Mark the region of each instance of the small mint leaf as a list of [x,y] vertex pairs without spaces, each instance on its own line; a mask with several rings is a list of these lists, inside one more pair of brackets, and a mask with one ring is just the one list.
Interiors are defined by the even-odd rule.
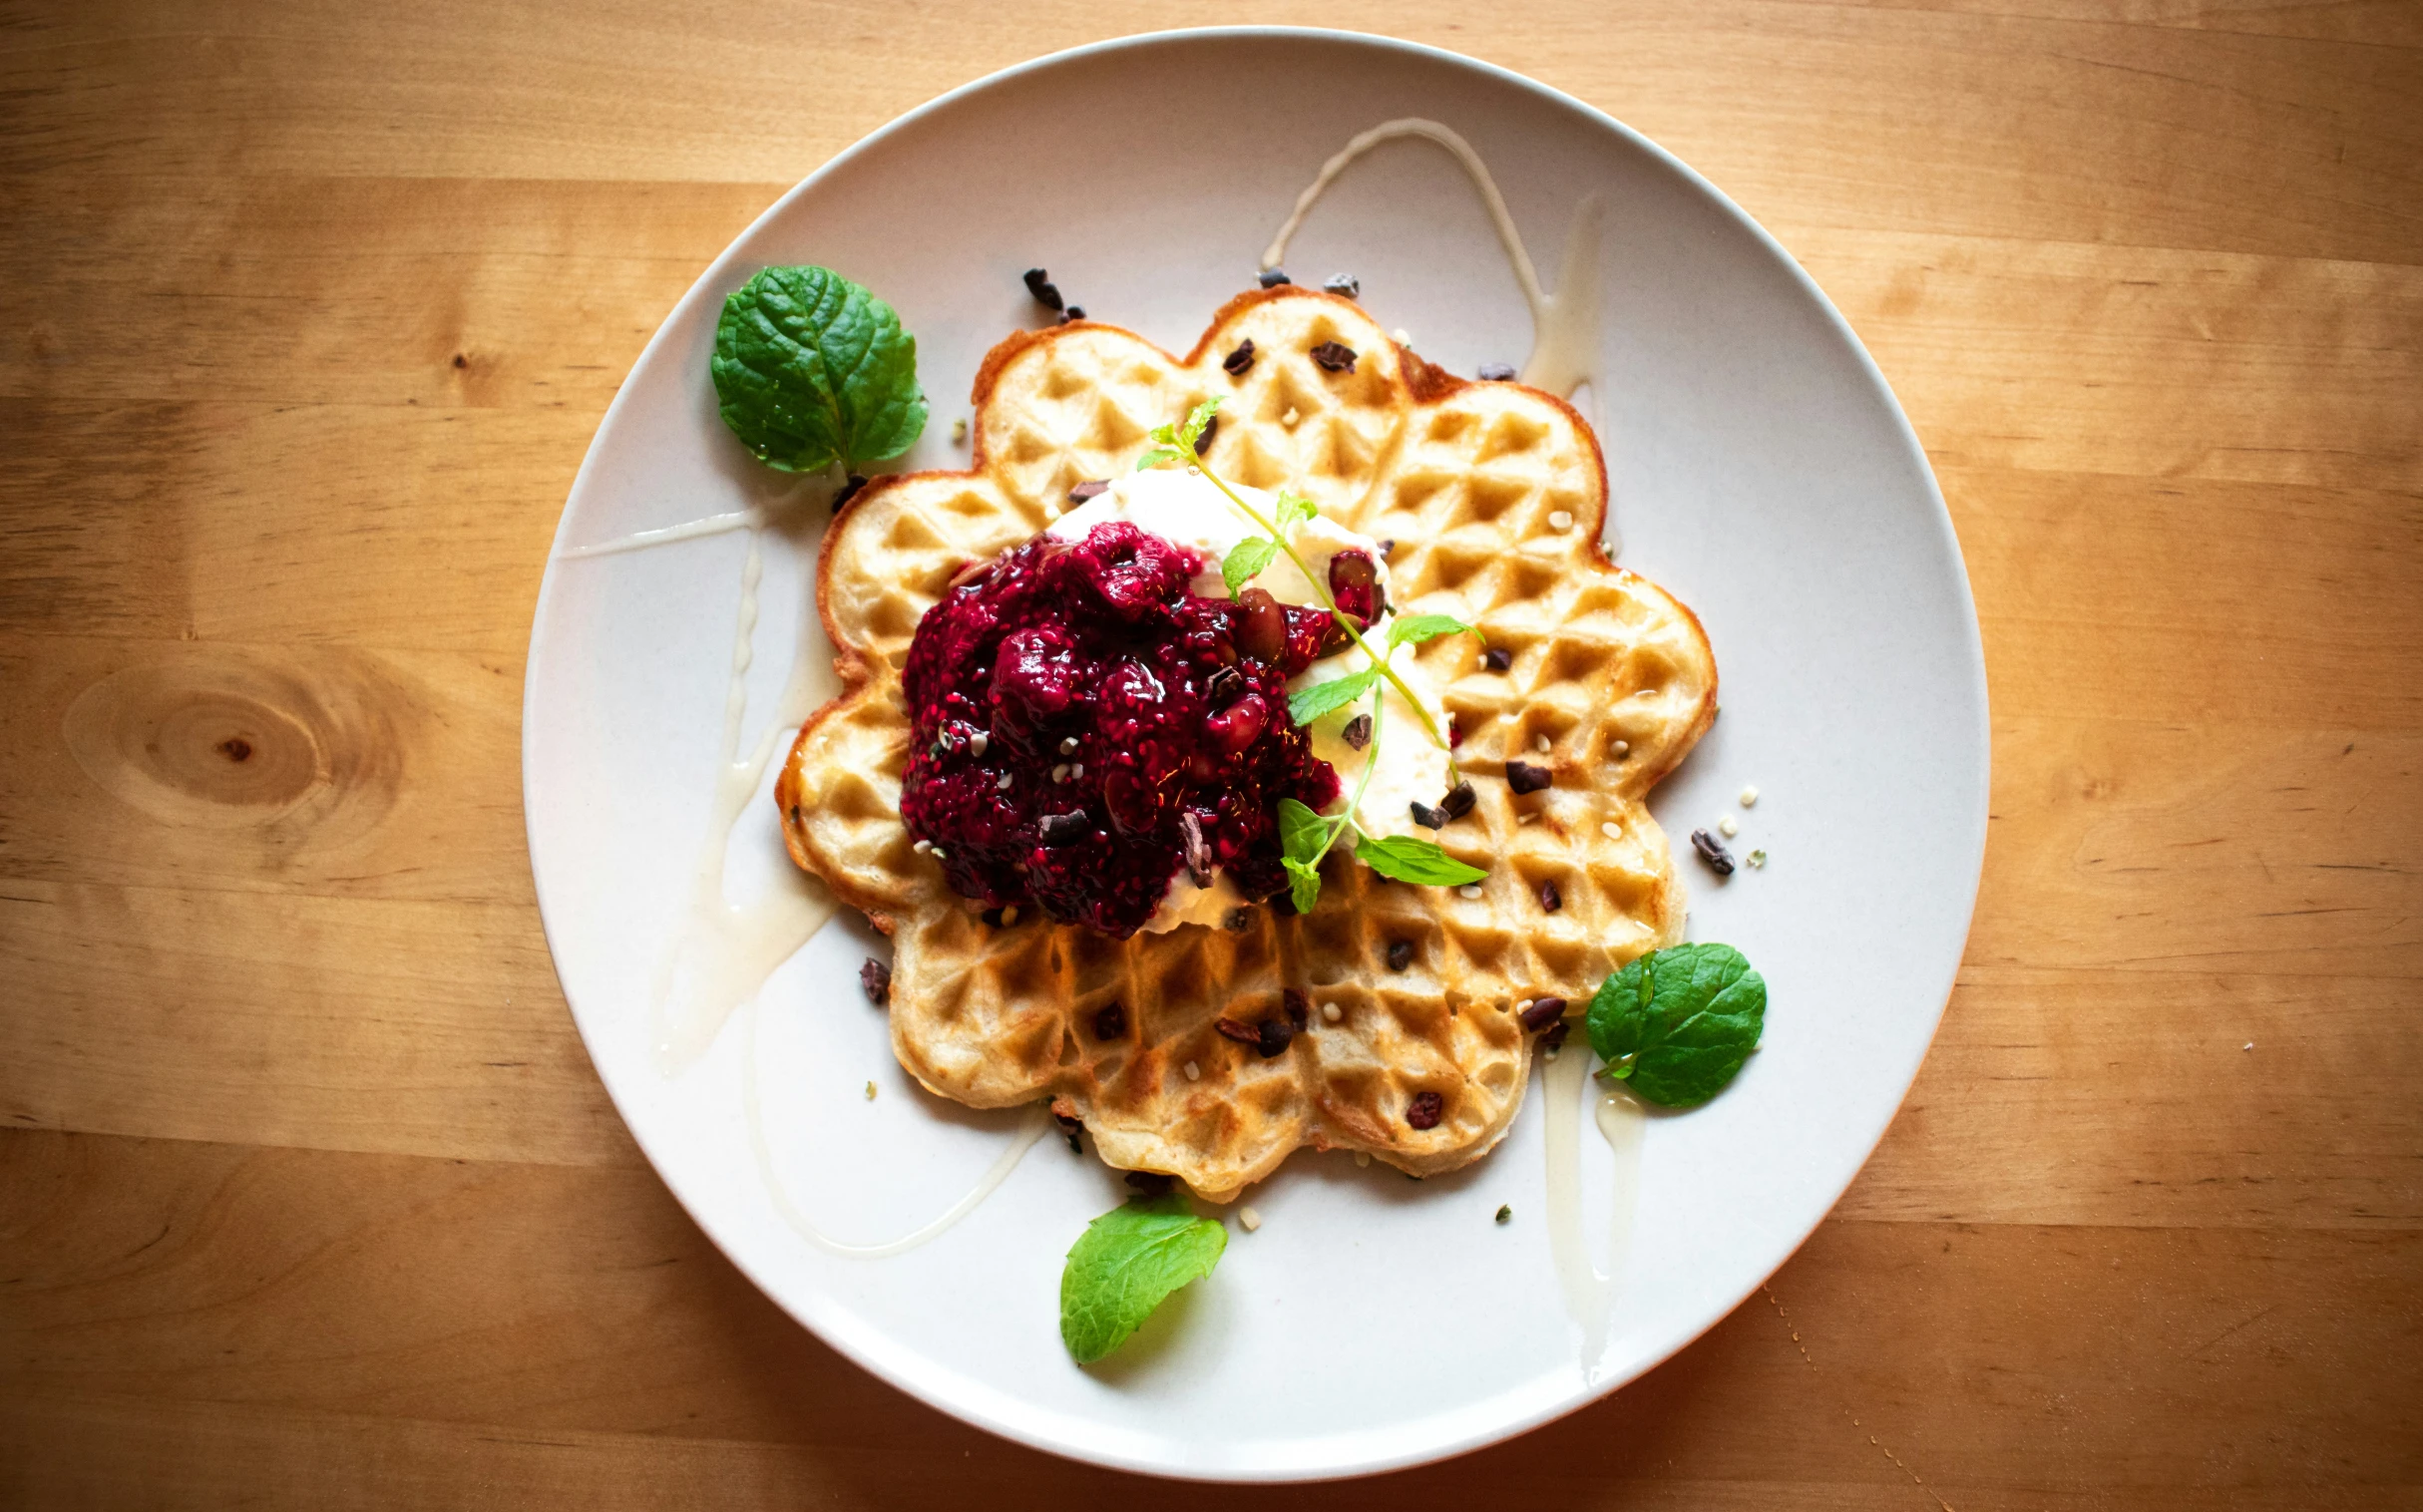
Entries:
[[1222,562],[1222,575],[1232,599],[1237,597],[1247,583],[1267,567],[1277,553],[1279,544],[1270,537],[1256,537],[1240,542]]
[[1285,859],[1308,863],[1321,853],[1329,838],[1330,822],[1323,819],[1308,806],[1293,798],[1282,798],[1277,805],[1277,816],[1280,827],[1283,853]]
[[1135,471],[1142,472],[1169,462],[1186,460],[1186,454],[1180,452],[1170,445],[1157,445],[1148,449],[1136,460]]
[[1317,869],[1306,862],[1291,857],[1283,859],[1282,865],[1290,879],[1292,903],[1298,914],[1310,914],[1317,903],[1321,889],[1321,881]]
[[1389,641],[1391,648],[1406,644],[1418,644],[1443,635],[1467,632],[1481,639],[1479,630],[1449,615],[1441,613],[1425,613],[1393,620]]
[[1308,724],[1325,714],[1354,702],[1368,693],[1381,674],[1377,668],[1367,668],[1359,672],[1313,685],[1291,694],[1289,700],[1290,718],[1298,725]]
[[1193,1216],[1183,1197],[1174,1192],[1157,1198],[1133,1200],[1092,1221],[1065,1258],[1060,1295],[1060,1327],[1065,1346],[1077,1363],[1092,1363],[1118,1346],[1176,1290],[1212,1272],[1224,1252],[1227,1232],[1222,1224]]
[[747,449],[768,466],[791,472],[819,472],[835,464],[888,460],[908,450],[923,430],[928,409],[916,377],[916,344],[890,305],[839,273],[814,265],[763,268],[724,301],[709,366],[723,420]]
[[1487,874],[1449,856],[1434,843],[1410,837],[1365,837],[1359,840],[1355,855],[1374,871],[1397,880],[1425,886],[1458,886],[1481,881]]
[[1318,507],[1309,497],[1289,491],[1282,491],[1277,498],[1275,513],[1275,525],[1284,534],[1296,525],[1310,522],[1318,517]]
[[1646,1100],[1665,1106],[1686,1108],[1711,1099],[1734,1079],[1761,1037],[1767,992],[1764,980],[1734,947],[1714,943],[1672,946],[1640,957],[1607,978],[1592,1000],[1585,1023],[1594,1050]]
[[[1176,439],[1186,455],[1191,457],[1199,455],[1198,441],[1224,401],[1224,396],[1213,396],[1194,407],[1178,431]],[[1154,439],[1161,439],[1156,431]]]

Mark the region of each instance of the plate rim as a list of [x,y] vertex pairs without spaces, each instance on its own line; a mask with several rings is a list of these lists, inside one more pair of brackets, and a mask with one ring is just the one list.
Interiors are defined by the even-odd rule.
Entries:
[[[1079,1463],[1173,1480],[1214,1484],[1297,1484],[1364,1477],[1435,1463],[1521,1436],[1599,1402],[1655,1370],[1734,1314],[1793,1259],[1841,1201],[1897,1119],[1939,1032],[1974,924],[1989,836],[1992,759],[1990,684],[1973,588],[1958,535],[1930,461],[1901,402],[1867,347],[1824,290],[1774,234],[1703,174],[1642,133],[1588,102],[1499,64],[1425,43],[1349,29],[1247,24],[1165,29],[1081,43],[1010,65],[947,90],[886,122],[819,164],[734,234],[662,316],[601,417],[564,499],[533,607],[525,660],[521,739],[525,847],[550,965],[601,1086],[658,1182],[721,1255],[784,1314],[856,1366],[924,1405],[1015,1443]],[[1934,1000],[1926,1034],[1883,1124],[1840,1188],[1764,1274],[1695,1328],[1633,1369],[1614,1371],[1551,1407],[1404,1452],[1307,1469],[1174,1465],[1071,1442],[1049,1440],[977,1403],[943,1399],[854,1336],[857,1330],[804,1316],[724,1240],[717,1227],[664,1173],[663,1163],[605,1070],[561,966],[557,922],[568,901],[551,908],[532,803],[537,678],[574,510],[600,462],[599,442],[632,401],[641,369],[662,358],[668,332],[721,284],[743,246],[829,178],[898,134],[980,92],[1083,58],[1235,38],[1348,43],[1467,70],[1576,113],[1682,179],[1783,268],[1837,336],[1890,413],[1893,430],[1933,509],[1928,522],[1956,565],[1966,668],[1978,689],[1974,818],[1968,841],[1977,860],[1966,879],[1965,926]]]

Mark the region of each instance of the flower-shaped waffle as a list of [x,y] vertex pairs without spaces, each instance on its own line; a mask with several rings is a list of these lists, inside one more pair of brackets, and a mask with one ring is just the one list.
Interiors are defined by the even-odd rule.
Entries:
[[[1718,677],[1705,635],[1687,607],[1603,556],[1606,475],[1594,436],[1570,407],[1516,383],[1459,381],[1397,346],[1350,300],[1283,285],[1232,299],[1182,362],[1121,329],[1083,321],[1005,340],[978,373],[973,469],[878,478],[846,507],[824,544],[817,596],[846,690],[803,727],[776,788],[791,856],[895,939],[890,1017],[895,1054],[932,1091],[983,1108],[1051,1098],[1056,1112],[1081,1118],[1112,1166],[1169,1173],[1217,1201],[1270,1173],[1298,1145],[1366,1151],[1415,1176],[1450,1170],[1485,1154],[1509,1127],[1527,1084],[1531,1044],[1516,1005],[1553,994],[1580,1006],[1608,971],[1679,937],[1684,905],[1666,839],[1642,801],[1713,721]],[[1392,596],[1399,611],[1456,613],[1512,659],[1499,671],[1467,635],[1431,640],[1418,656],[1462,733],[1456,756],[1479,801],[1436,836],[1448,853],[1490,874],[1464,891],[1390,883],[1339,851],[1326,862],[1320,903],[1308,917],[1251,909],[1232,930],[1191,927],[1116,941],[1029,912],[993,926],[914,848],[898,812],[911,732],[900,677],[919,618],[961,570],[1030,538],[1067,509],[1070,488],[1131,470],[1149,432],[1211,395],[1227,396],[1205,460],[1232,482],[1304,492],[1340,524],[1394,544]],[[1222,1015],[1251,1023],[1283,1012],[1289,988],[1309,997],[1305,1028],[1273,1057],[1216,1031]],[[1503,778],[1509,760],[1549,769],[1553,786],[1518,797]],[[1330,371],[1311,354],[1332,341],[1357,354],[1352,370]],[[1222,364],[1248,338],[1255,358],[1237,374]]]

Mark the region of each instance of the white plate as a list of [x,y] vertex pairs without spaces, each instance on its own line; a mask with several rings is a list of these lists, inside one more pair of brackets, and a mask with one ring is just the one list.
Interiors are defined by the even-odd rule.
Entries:
[[[1025,1443],[1101,1463],[1203,1479],[1291,1479],[1366,1472],[1455,1454],[1556,1417],[1640,1374],[1708,1328],[1775,1271],[1834,1203],[1887,1125],[1927,1047],[1962,951],[1984,843],[1989,738],[1981,648],[1957,544],[1921,451],[1878,371],[1819,291],[1763,229],[1689,169],[1601,113],[1517,76],[1431,49],[1344,34],[1254,29],[1157,35],[1060,54],[961,89],[879,131],[788,193],[708,268],[654,337],[608,412],[570,497],[535,618],[527,685],[524,777],[537,890],[562,982],[606,1086],[664,1180],[715,1242],[782,1307],[865,1367],[944,1410]],[[746,537],[730,534],[589,560],[565,549],[747,507],[770,483],[718,424],[706,363],[721,298],[763,264],[820,261],[874,286],[914,330],[935,418],[908,465],[960,466],[949,432],[985,350],[1035,316],[1018,273],[1038,263],[1088,312],[1181,351],[1256,271],[1258,252],[1327,156],[1365,127],[1418,114],[1461,131],[1491,167],[1546,278],[1583,194],[1608,196],[1601,421],[1626,563],[1678,593],[1706,622],[1723,676],[1724,717],[1652,806],[1676,839],[1731,812],[1773,864],[1722,885],[1686,855],[1694,938],[1740,945],[1771,983],[1766,1043],[1734,1087],[1703,1110],[1649,1121],[1632,1233],[1604,1355],[1585,1369],[1546,1242],[1540,1088],[1503,1146],[1472,1169],[1426,1183],[1305,1152],[1249,1197],[1265,1220],[1127,1348],[1090,1372],[1071,1365],[1056,1338],[1057,1270],[1068,1244],[1124,1191],[1098,1161],[1047,1139],[969,1218],[921,1249],[875,1261],[819,1251],[788,1224],[750,1142],[743,1077],[755,1073],[775,1185],[822,1230],[862,1242],[907,1234],[964,1195],[1010,1141],[1018,1116],[971,1113],[924,1095],[898,1068],[854,972],[882,945],[854,921],[836,923],[780,968],[691,1068],[668,1077],[649,1054],[650,978],[679,922],[716,775]],[[1302,281],[1355,270],[1367,309],[1454,372],[1525,357],[1530,320],[1474,192],[1443,152],[1400,141],[1362,161],[1313,214],[1288,259]],[[770,534],[743,750],[768,726],[805,603],[793,542]],[[741,814],[727,876],[736,899],[799,888],[762,791]],[[1591,1137],[1583,1166],[1602,1251],[1613,1163]]]

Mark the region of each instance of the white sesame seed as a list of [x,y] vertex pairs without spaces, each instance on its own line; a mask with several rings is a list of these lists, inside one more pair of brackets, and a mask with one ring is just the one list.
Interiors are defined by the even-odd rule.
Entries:
[[1334,1023],[1340,1021],[1344,1015],[1338,1003],[1332,1002],[1323,1004],[1323,1014],[1326,1021]]
[[1603,822],[1600,828],[1603,835],[1612,840],[1620,841],[1623,837],[1622,831],[1614,821]]
[[1477,885],[1466,885],[1458,889],[1458,896],[1468,901],[1476,901],[1482,898],[1484,891]]
[[1201,1074],[1197,1062],[1191,1060],[1186,1062],[1183,1068],[1186,1078],[1190,1081],[1199,1080]]
[[1258,1231],[1262,1224],[1262,1217],[1255,1208],[1248,1206],[1241,1209],[1239,1213],[1239,1220],[1243,1228],[1248,1232]]
[[923,839],[917,839],[913,845],[913,852],[920,855],[927,854],[931,849],[931,843]]
[[954,418],[951,434],[952,440],[956,443],[966,442],[969,430],[968,423],[964,417]]
[[1014,905],[1004,906],[1002,913],[1002,923],[1005,928],[1015,924],[1018,915],[1018,907]]
[[1559,532],[1569,531],[1574,523],[1574,517],[1569,511],[1559,510],[1549,514],[1548,522],[1552,530]]
[[1731,838],[1739,834],[1740,825],[1731,815],[1725,815],[1718,820],[1717,827],[1723,836]]
[[1357,1151],[1354,1156],[1355,1164],[1359,1167],[1368,1167],[1371,1163],[1371,1157],[1368,1151]]
[[1628,755],[1630,749],[1629,742],[1625,740],[1619,739],[1612,742],[1610,746],[1610,751],[1612,755],[1619,758]]
[[2251,1051],[2254,1047],[2253,1042],[2249,1041],[2242,1046],[2242,1051]]
[[945,859],[946,854],[944,848],[938,845],[930,848],[929,854],[935,859],[939,861]]
[[870,1079],[865,1085],[864,1094],[865,1099],[871,1101],[875,1100],[878,1094],[877,1084]]
[[983,757],[989,749],[990,736],[988,732],[980,731],[970,737],[969,747],[971,754],[977,757]]
[[1008,792],[1013,784],[1012,774],[1005,772],[999,779],[997,785],[997,791]]
[[1059,744],[1059,750],[1061,754],[1072,754],[1077,750],[1079,743],[1075,737],[1064,737]]
[[1284,426],[1293,427],[1299,420],[1299,411],[1292,406],[1286,410],[1281,418]]
[[1753,785],[1743,787],[1739,799],[1741,806],[1747,808],[1755,806],[1759,797],[1759,789]]
[[1543,733],[1535,737],[1535,749],[1541,753],[1548,753],[1552,748],[1552,743],[1549,737]]

